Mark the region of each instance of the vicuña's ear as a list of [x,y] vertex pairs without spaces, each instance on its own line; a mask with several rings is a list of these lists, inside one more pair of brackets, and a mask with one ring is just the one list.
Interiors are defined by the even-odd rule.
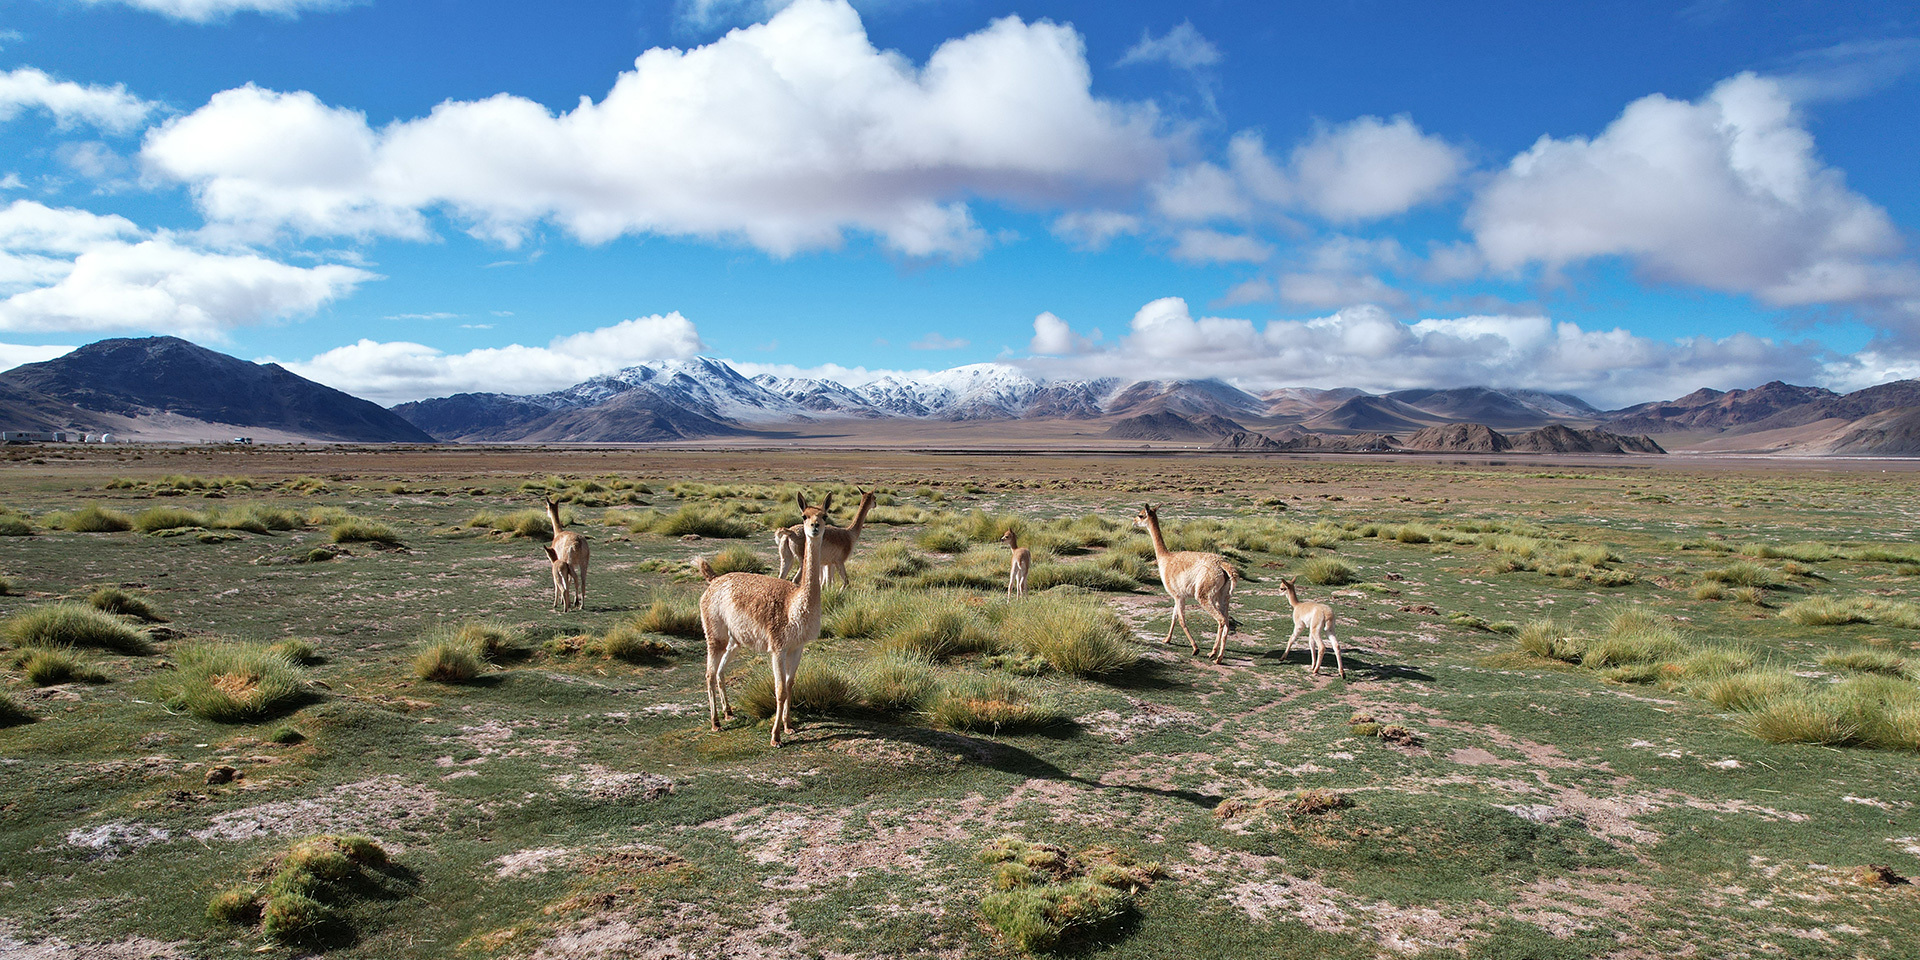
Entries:
[[797,503],[799,508],[803,513],[807,510],[808,505],[803,491],[796,494]]
[[549,545],[542,545],[551,563],[552,562],[558,562],[558,557],[556,551]]
[[821,508],[823,512],[830,512],[832,507],[833,494],[830,492],[825,498],[822,503]]

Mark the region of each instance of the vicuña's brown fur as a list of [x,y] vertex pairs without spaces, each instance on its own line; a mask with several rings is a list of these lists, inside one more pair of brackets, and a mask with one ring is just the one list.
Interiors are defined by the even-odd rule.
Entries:
[[586,539],[580,534],[564,530],[558,504],[550,496],[545,502],[553,533],[552,541],[544,547],[551,565],[554,590],[554,610],[583,609],[590,552]]
[[1011,567],[1008,585],[1008,596],[1012,597],[1016,594],[1023,596],[1027,594],[1027,581],[1031,558],[1031,550],[1018,545],[1017,533],[1011,528],[1003,534],[1002,539],[1011,549]]
[[1345,673],[1333,627],[1334,619],[1330,605],[1318,602],[1304,602],[1299,599],[1292,578],[1280,581],[1292,610],[1294,628],[1283,654],[1283,659],[1289,654],[1293,644],[1304,628],[1309,632],[1312,674],[1320,674],[1326,644],[1332,644],[1339,676],[1344,679]]
[[1135,526],[1149,531],[1152,541],[1159,575],[1165,589],[1174,602],[1174,613],[1165,642],[1171,643],[1175,624],[1188,636],[1193,653],[1198,654],[1198,647],[1184,619],[1186,601],[1191,598],[1217,619],[1218,629],[1211,653],[1214,663],[1222,662],[1228,635],[1239,624],[1231,618],[1229,608],[1234,584],[1242,577],[1237,568],[1218,554],[1192,551],[1169,552],[1162,535],[1155,508],[1147,503],[1136,517]]
[[[782,735],[791,732],[790,711],[793,685],[805,645],[818,637],[821,627],[822,534],[825,527],[823,512],[808,514],[800,525],[803,539],[800,582],[796,585],[782,578],[739,572],[713,578],[700,599],[700,613],[707,646],[706,684],[710,706],[711,728],[719,730],[722,716],[730,719],[733,715],[721,677],[732,651],[743,648],[769,654],[772,671],[775,703],[771,744],[780,747]],[[702,574],[711,573],[711,565],[703,565]]]
[[[845,565],[858,541],[864,526],[865,519],[875,503],[876,497],[872,492],[862,492],[860,505],[852,525],[846,529],[832,526],[826,514],[831,508],[831,493],[819,507],[809,507],[802,493],[798,500],[803,516],[818,511],[828,524],[824,529],[822,551],[829,584],[836,574],[843,589],[849,584]],[[801,552],[799,524],[776,532],[775,537],[780,559],[780,578],[794,578]]]

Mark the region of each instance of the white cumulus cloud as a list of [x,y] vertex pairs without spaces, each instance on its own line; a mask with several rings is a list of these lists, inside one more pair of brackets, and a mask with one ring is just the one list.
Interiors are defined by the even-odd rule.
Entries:
[[1743,334],[1717,339],[1697,336],[1662,342],[1619,329],[1593,330],[1541,316],[1485,315],[1398,321],[1376,306],[1353,307],[1307,321],[1277,320],[1260,325],[1245,319],[1193,315],[1183,298],[1165,298],[1145,304],[1133,317],[1126,334],[1104,348],[1080,337],[1056,317],[1035,323],[1034,356],[1017,362],[1035,374],[1058,377],[1189,378],[1219,377],[1251,391],[1287,386],[1354,387],[1380,392],[1419,387],[1489,386],[1570,392],[1603,407],[1682,395],[1702,386],[1740,388],[1773,379],[1843,385],[1901,367],[1831,356],[1816,344],[1784,342]]
[[601,98],[556,115],[534,101],[511,95],[443,103],[426,116],[372,129],[359,113],[325,105],[311,94],[238,87],[149,134],[143,153],[150,171],[189,183],[208,217],[236,226],[314,234],[424,236],[426,211],[445,211],[477,233],[511,245],[540,221],[554,222],[590,244],[634,233],[743,241],[778,256],[839,245],[848,232],[871,234],[904,256],[966,258],[988,242],[967,206],[969,199],[1062,204],[1092,190],[1135,184],[1159,175],[1170,149],[1151,107],[1119,104],[1094,97],[1081,37],[1069,26],[1006,17],[973,34],[944,42],[917,68],[899,54],[874,48],[854,8],[842,0],[799,0],[767,20],[693,49],[650,49]]
[[678,312],[629,319],[610,326],[554,338],[544,348],[513,344],[452,354],[427,345],[405,341],[383,342],[366,339],[319,354],[307,361],[280,361],[286,368],[302,376],[361,397],[388,404],[465,392],[536,394],[557,390],[649,360],[692,357],[704,348],[694,324]]
[[1820,161],[1810,134],[1776,81],[1746,73],[1722,82],[1697,102],[1652,95],[1635,101],[1597,137],[1541,140],[1511,161],[1475,198],[1467,222],[1490,267],[1511,272],[1536,263],[1552,270],[1597,257],[1623,257],[1650,280],[1752,295],[1771,306],[1897,303],[1920,297],[1920,270],[1901,257],[1902,239],[1886,212],[1846,186],[1842,173]]
[[133,95],[121,83],[112,86],[84,85],[70,81],[56,80],[41,70],[29,67],[20,67],[0,75],[0,122],[11,120],[25,110],[42,110],[51,116],[60,128],[69,129],[83,123],[111,133],[126,133],[143,125],[149,115],[158,110],[158,105]]
[[204,249],[169,232],[148,233],[124,218],[18,200],[0,212],[0,323],[0,331],[85,331],[136,330],[217,339],[232,327],[307,316],[376,275],[336,263],[301,268],[252,253]]
[[43,346],[0,343],[0,373],[23,364],[39,362],[62,356],[77,348],[72,345],[59,345]]

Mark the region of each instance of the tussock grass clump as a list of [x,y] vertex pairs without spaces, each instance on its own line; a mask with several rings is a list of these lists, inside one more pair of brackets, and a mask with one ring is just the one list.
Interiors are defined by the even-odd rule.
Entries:
[[970,539],[961,531],[945,527],[934,527],[920,532],[914,539],[915,544],[924,550],[938,553],[959,554],[970,547]]
[[167,705],[207,720],[229,723],[255,722],[276,715],[301,703],[309,696],[301,669],[263,644],[236,642],[216,642],[192,645],[176,652],[176,668],[161,681],[168,689]]
[[0,691],[0,728],[8,727],[32,722],[35,718],[33,714],[4,691]]
[[300,841],[267,868],[265,882],[229,888],[212,897],[205,913],[214,922],[240,926],[259,925],[263,936],[285,945],[316,946],[346,934],[347,920],[342,911],[376,891],[386,897],[394,894],[388,854],[375,842],[367,837],[323,835]]
[[1787,670],[1775,666],[1738,672],[1705,680],[1695,686],[1697,694],[1723,710],[1742,711],[1752,710],[1768,702],[1783,698],[1807,686],[1803,680]]
[[35,531],[30,521],[22,515],[9,513],[0,515],[0,536],[32,536]]
[[887,713],[904,713],[922,709],[938,685],[934,664],[926,658],[906,653],[893,653],[873,657],[863,662],[854,677],[862,701],[870,708]]
[[153,533],[168,530],[207,526],[207,517],[203,514],[186,509],[168,506],[156,506],[145,509],[133,518],[132,525],[133,529],[142,533]]
[[630,531],[676,537],[690,535],[712,538],[733,539],[745,539],[758,535],[762,528],[756,524],[739,518],[742,511],[737,503],[721,506],[690,504],[666,514],[651,510],[635,512],[629,526]]
[[[813,715],[847,715],[860,705],[862,694],[851,678],[839,666],[817,659],[803,660],[794,680],[791,703],[794,710]],[[762,664],[734,696],[733,701],[742,711],[755,718],[764,720],[773,717],[775,706],[772,673]]]
[[85,664],[69,650],[57,648],[31,648],[20,652],[14,659],[14,666],[20,670],[29,683],[42,687],[71,682],[106,683],[108,678],[97,670]]
[[1071,585],[1090,590],[1125,593],[1135,592],[1140,589],[1139,581],[1121,572],[1093,563],[1083,562],[1068,564],[1046,563],[1035,565],[1029,573],[1028,586],[1029,591],[1040,591],[1063,585]]
[[995,646],[986,636],[974,609],[952,594],[907,594],[897,598],[893,622],[881,639],[880,649],[885,653],[914,655],[937,661]]
[[1000,732],[1017,732],[1046,726],[1060,721],[1061,715],[1057,710],[1036,700],[1026,685],[1006,676],[965,675],[951,680],[940,688],[927,712],[934,724],[956,730]]
[[863,574],[862,579],[875,578],[884,581],[893,581],[911,577],[926,570],[930,564],[923,556],[916,554],[908,543],[896,540],[882,544],[855,562]]
[[1920,679],[1920,665],[1890,652],[1867,647],[1844,651],[1829,651],[1819,659],[1819,663],[1827,668],[1915,679]]
[[430,641],[416,653],[413,663],[415,675],[422,679],[443,683],[464,683],[472,680],[480,674],[483,668],[482,660],[470,647],[449,636]]
[[1802,626],[1822,626],[1862,623],[1920,629],[1920,604],[1866,596],[1838,599],[1823,596],[1810,598],[1787,605],[1780,612],[1781,616]]
[[654,633],[693,639],[704,638],[704,633],[697,604],[693,601],[676,598],[661,598],[655,600],[647,609],[627,622],[634,629],[643,633]]
[[1160,583],[1157,567],[1152,559],[1150,545],[1147,556],[1117,548],[1109,550],[1092,561],[1097,566],[1126,577],[1141,585],[1157,587]]
[[1308,562],[1301,567],[1298,576],[1310,583],[1325,586],[1335,586],[1353,583],[1359,578],[1351,566],[1338,559],[1322,557]]
[[1011,606],[1000,626],[1001,634],[1014,648],[1030,656],[1042,658],[1055,670],[1075,676],[1097,676],[1117,672],[1133,665],[1140,657],[1129,641],[1126,625],[1105,605],[1074,597],[1039,596]]
[[466,645],[477,657],[488,663],[496,663],[519,653],[519,632],[508,625],[484,621],[472,621],[461,625],[453,635],[453,641]]
[[1603,668],[1634,664],[1647,664],[1675,658],[1687,649],[1677,630],[1671,625],[1641,610],[1630,608],[1615,614],[1603,636],[1589,644],[1581,656],[1581,665],[1591,668]]
[[115,587],[101,587],[89,596],[88,603],[96,609],[112,614],[130,617],[147,622],[168,622],[166,617],[160,616],[144,598]]
[[1787,586],[1786,582],[1776,570],[1753,563],[1741,561],[1701,573],[1702,580],[1720,583],[1732,587],[1752,587],[1762,589],[1779,589]]
[[648,635],[630,623],[616,625],[592,645],[604,657],[631,662],[655,661],[671,657],[677,652],[672,645]]
[[329,527],[328,535],[330,542],[337,543],[368,542],[392,545],[397,545],[401,542],[398,534],[392,527],[378,522],[357,518],[349,518],[335,523]]
[[317,650],[311,641],[300,638],[289,638],[271,644],[269,650],[298,665],[310,665],[320,660]]
[[1014,947],[1027,952],[1049,952],[1069,949],[1112,932],[1134,910],[1133,898],[1165,874],[1158,863],[1137,861],[1111,848],[1092,848],[1075,855],[1061,847],[1004,837],[989,842],[976,858],[995,869],[994,883],[998,890],[981,899],[980,915]]
[[1577,664],[1586,651],[1587,643],[1584,639],[1570,635],[1568,627],[1557,621],[1549,618],[1530,621],[1521,626],[1517,634],[1518,644],[1522,650],[1540,657]]
[[28,609],[0,624],[0,636],[19,646],[56,647],[88,647],[106,649],[128,654],[144,654],[150,649],[147,640],[120,618],[85,605],[73,603],[62,603]]
[[266,534],[272,531],[284,531],[296,529],[303,526],[303,518],[290,511],[250,504],[209,511],[204,517],[206,526],[213,529],[242,530],[257,534]]
[[870,639],[882,637],[900,622],[903,608],[908,602],[906,595],[875,590],[869,587],[855,587],[825,595],[823,615],[823,635],[851,639]]
[[[553,532],[546,510],[542,507],[506,512],[483,510],[476,513],[467,520],[467,526],[492,529],[516,537],[551,539]],[[578,523],[579,518],[571,506],[561,508],[562,524]]]
[[126,513],[93,505],[89,505],[60,516],[60,527],[71,532],[122,532],[133,529],[133,518]]
[[742,572],[758,574],[767,574],[770,570],[770,564],[757,553],[744,545],[732,545],[718,552],[710,562],[716,573],[722,575],[734,572]]

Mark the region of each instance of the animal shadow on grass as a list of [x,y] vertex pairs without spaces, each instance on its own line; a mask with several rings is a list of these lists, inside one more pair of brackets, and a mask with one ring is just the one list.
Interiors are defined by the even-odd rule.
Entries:
[[1128,666],[1100,678],[1105,683],[1115,687],[1141,691],[1174,689],[1182,686],[1169,664],[1160,660],[1143,657]]
[[[1409,666],[1371,661],[1364,650],[1342,649],[1342,655],[1351,679],[1361,679],[1387,681],[1433,681],[1435,676]],[[1257,659],[1269,660],[1279,664],[1296,664],[1304,668],[1311,665],[1311,651],[1296,643],[1293,650],[1282,655],[1285,648],[1270,649],[1255,655]],[[1334,672],[1334,659],[1329,649],[1322,662],[1323,671],[1329,674]]]
[[[1224,797],[1187,790],[1158,788],[1127,784],[1109,784],[1071,774],[1049,761],[1012,744],[969,736],[961,733],[839,718],[841,724],[852,729],[844,729],[818,737],[819,741],[871,738],[888,739],[958,755],[963,762],[1026,778],[1078,784],[1101,790],[1117,790],[1178,800],[1211,811],[1223,801]],[[1046,730],[1032,731],[1037,735],[1066,739],[1080,734],[1079,725],[1064,721]]]

